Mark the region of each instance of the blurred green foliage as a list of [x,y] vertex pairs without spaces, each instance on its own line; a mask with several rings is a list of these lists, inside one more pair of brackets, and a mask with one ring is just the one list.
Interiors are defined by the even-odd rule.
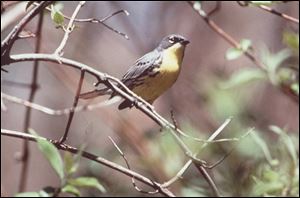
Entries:
[[45,139],[39,138],[38,134],[32,129],[29,129],[29,132],[33,135],[37,137],[37,145],[40,151],[45,157],[59,177],[60,179],[60,183],[59,187],[52,187],[48,186],[39,191],[33,192],[22,192],[15,195],[17,197],[50,197],[57,196],[61,193],[69,194],[71,195],[80,196],[81,194],[78,188],[94,188],[105,194],[106,190],[99,182],[95,177],[74,177],[74,175],[78,170],[80,159],[81,153],[84,147],[82,145],[80,152],[76,155],[72,155],[66,151],[64,157],[64,161],[60,154],[58,149],[51,143]]

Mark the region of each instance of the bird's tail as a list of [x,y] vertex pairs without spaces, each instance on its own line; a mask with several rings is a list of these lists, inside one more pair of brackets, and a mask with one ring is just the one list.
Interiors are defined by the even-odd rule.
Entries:
[[112,91],[108,88],[103,88],[105,89],[95,90],[81,94],[80,93],[79,98],[84,99],[89,99],[99,96],[105,95],[112,94]]

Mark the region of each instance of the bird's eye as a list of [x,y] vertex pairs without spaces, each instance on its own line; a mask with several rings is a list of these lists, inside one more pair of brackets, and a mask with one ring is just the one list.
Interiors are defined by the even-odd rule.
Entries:
[[175,42],[175,38],[174,37],[170,37],[169,39],[169,43],[174,43]]

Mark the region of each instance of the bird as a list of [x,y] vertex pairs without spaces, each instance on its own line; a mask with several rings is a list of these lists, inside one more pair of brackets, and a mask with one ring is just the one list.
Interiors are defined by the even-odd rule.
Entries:
[[[184,37],[180,35],[176,34],[172,34],[164,37],[156,48],[135,61],[135,62],[122,77],[121,82],[126,85],[129,89],[149,103],[151,104],[174,84],[179,76],[186,46],[191,42]],[[89,99],[94,98],[98,96],[110,94],[111,95],[110,100],[117,95],[111,89],[107,88],[103,88],[101,89],[96,89],[92,91],[81,94],[78,96],[82,99]],[[133,107],[134,104],[128,100],[124,100],[118,107],[119,111],[120,110]]]

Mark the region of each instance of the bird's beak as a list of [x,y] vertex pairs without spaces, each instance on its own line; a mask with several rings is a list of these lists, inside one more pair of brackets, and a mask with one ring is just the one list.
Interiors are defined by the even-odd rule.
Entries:
[[182,43],[181,44],[185,46],[186,45],[190,43],[188,40],[184,40],[180,42]]

